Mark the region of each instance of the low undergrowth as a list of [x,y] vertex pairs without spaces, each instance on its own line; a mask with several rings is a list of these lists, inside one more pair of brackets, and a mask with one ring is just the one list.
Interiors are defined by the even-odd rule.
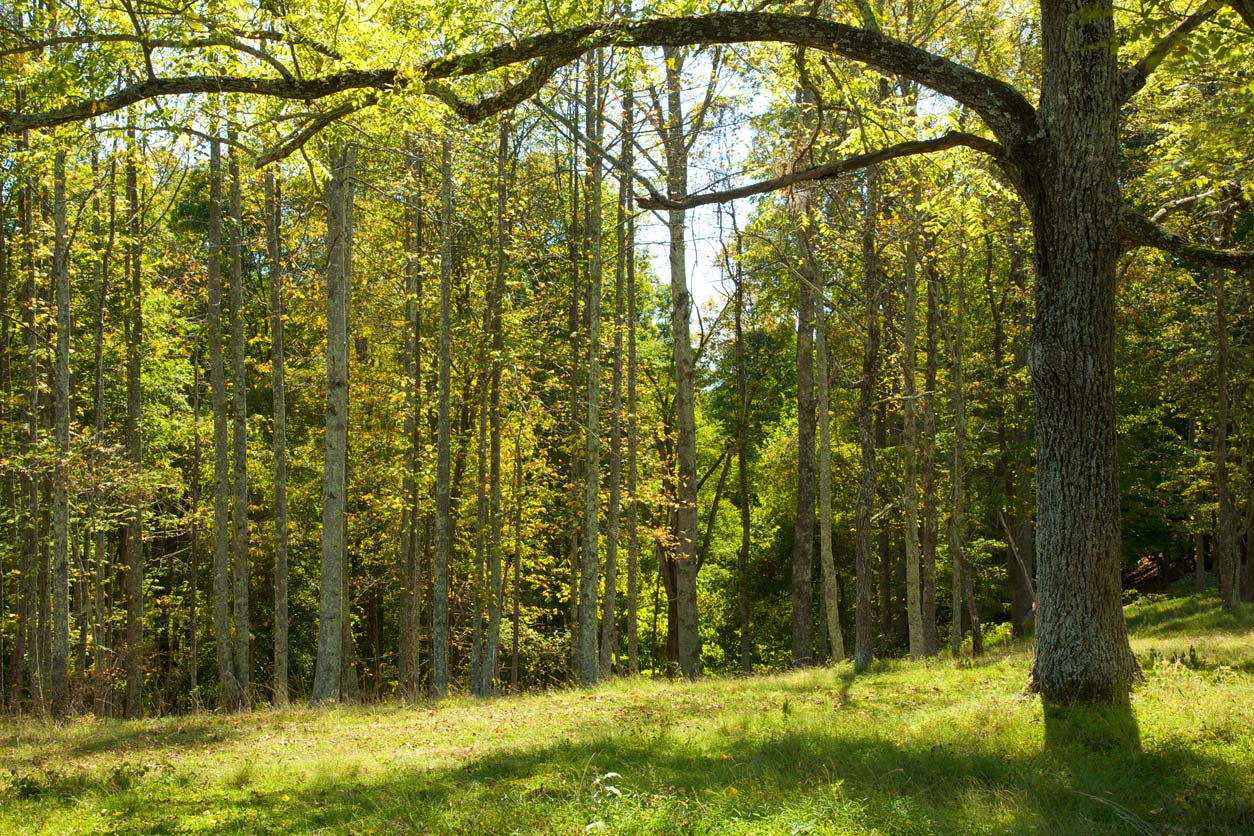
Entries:
[[1134,648],[1147,674],[1128,719],[1140,744],[1092,748],[1046,742],[1040,701],[1023,693],[1031,650],[1025,643],[1000,642],[988,657],[975,661],[878,662],[862,677],[843,667],[745,679],[710,679],[692,684],[623,679],[595,689],[483,700],[456,698],[437,704],[275,710],[234,717],[205,714],[129,723],[83,719],[61,727],[32,722],[0,723],[0,834],[277,834],[282,833],[421,834],[1250,834],[1254,833],[1254,608],[1223,615],[1212,596],[1142,599],[1127,608]]

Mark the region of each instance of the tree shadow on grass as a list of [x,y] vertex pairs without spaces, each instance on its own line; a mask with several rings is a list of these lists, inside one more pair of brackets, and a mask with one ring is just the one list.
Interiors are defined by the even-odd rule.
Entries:
[[124,828],[115,825],[98,833],[164,834],[177,830],[188,816],[197,816],[197,831],[219,834],[367,833],[412,834],[579,833],[586,827],[622,834],[827,833],[860,832],[966,834],[976,832],[1018,834],[1233,834],[1254,832],[1254,790],[1247,777],[1199,751],[1167,748],[1148,753],[1123,747],[1098,752],[1060,740],[1044,750],[1010,756],[975,739],[961,746],[907,747],[880,736],[841,728],[819,730],[772,723],[688,745],[682,732],[648,737],[609,731],[590,740],[498,751],[454,768],[408,769],[384,776],[332,775],[279,791],[254,794],[208,817],[190,800],[185,808],[134,809]]

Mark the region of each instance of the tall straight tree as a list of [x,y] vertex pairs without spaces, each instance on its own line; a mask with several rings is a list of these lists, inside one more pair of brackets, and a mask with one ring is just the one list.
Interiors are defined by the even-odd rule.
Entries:
[[453,267],[452,174],[452,155],[451,140],[446,132],[441,141],[441,234],[439,299],[436,510],[434,537],[431,673],[431,695],[436,699],[445,698],[448,689],[449,597],[449,573],[452,549],[450,474],[451,432],[450,416],[451,318],[451,291]]
[[614,659],[618,651],[617,607],[618,560],[621,509],[623,442],[623,366],[626,262],[630,255],[627,250],[627,214],[631,208],[628,204],[630,193],[630,173],[625,169],[618,172],[618,184],[615,231],[614,318],[612,367],[609,494],[606,518],[605,584],[601,618],[600,677],[605,678],[612,674]]
[[925,653],[921,600],[921,554],[918,523],[918,434],[916,414],[917,398],[917,309],[918,290],[915,247],[912,241],[907,243],[904,268],[903,343],[901,355],[903,431],[903,456],[904,462],[902,496],[906,553],[906,598],[909,650],[911,658],[920,658]]
[[54,715],[63,716],[68,709],[69,687],[69,601],[68,578],[69,546],[69,491],[67,467],[69,451],[70,401],[70,319],[69,238],[66,204],[66,151],[60,148],[54,157],[54,230],[53,273],[56,303],[55,388],[55,425],[56,461],[53,482],[54,491],[53,514],[53,580],[52,601],[53,619],[52,696]]
[[627,497],[628,504],[627,537],[628,579],[627,590],[628,670],[632,675],[639,674],[638,601],[639,587],[638,561],[639,545],[638,537],[639,503],[637,494],[638,452],[637,329],[635,251],[635,218],[628,204],[630,197],[629,175],[634,169],[634,89],[629,80],[623,92],[622,144],[623,148],[619,188],[625,214],[625,236],[623,245],[626,255],[625,269],[626,273],[627,383]]
[[288,544],[287,463],[283,281],[281,236],[282,224],[282,199],[274,173],[268,169],[265,180],[266,205],[265,218],[269,280],[273,430],[272,451],[274,474],[274,607],[273,696],[276,706],[286,705],[289,699],[288,662]]
[[403,584],[400,594],[401,601],[398,672],[400,694],[408,700],[419,697],[420,608],[419,574],[423,520],[420,500],[422,489],[421,471],[422,463],[422,360],[421,353],[423,256],[426,244],[425,237],[423,194],[423,158],[416,146],[411,152],[411,167],[413,172],[410,249],[406,267],[406,302],[407,344],[405,365],[408,377],[406,427],[409,449],[409,463],[406,475],[407,506],[405,512]]
[[232,535],[231,539],[234,624],[234,659],[236,678],[243,707],[251,706],[251,647],[250,588],[247,449],[248,422],[247,407],[247,386],[244,323],[242,187],[234,133],[228,132],[228,164],[230,180],[229,212],[230,218],[228,241],[231,303],[231,342],[233,415],[232,448],[233,467],[232,482]]
[[[809,232],[798,227],[797,236],[803,252],[802,266],[798,282],[796,343],[797,417],[797,456],[796,513],[794,519],[792,559],[791,563],[792,653],[791,662],[794,667],[808,667],[812,661],[812,567],[816,498],[816,470],[815,455],[816,409],[814,371],[814,323],[818,306],[816,287],[821,280],[815,269],[816,265],[805,237]],[[798,223],[805,223],[804,214]]]
[[594,147],[600,140],[602,101],[600,94],[600,62],[598,53],[591,53],[587,62],[585,85],[585,132],[589,141],[585,143],[587,172],[584,226],[587,280],[585,309],[587,334],[586,379],[583,524],[581,542],[579,601],[580,674],[582,684],[589,685],[597,681],[599,668],[597,623],[598,563],[599,558],[600,410],[600,333],[602,276],[602,173],[599,154]]
[[242,708],[242,693],[236,677],[231,636],[230,591],[230,535],[229,454],[225,366],[223,353],[221,255],[222,208],[221,203],[221,143],[215,135],[210,144],[209,177],[209,219],[207,265],[208,289],[208,337],[210,357],[210,378],[214,460],[213,567],[213,616],[215,647],[222,705],[230,712]]
[[345,651],[343,623],[345,616],[344,583],[346,575],[347,513],[348,373],[348,319],[352,288],[352,209],[356,146],[345,142],[335,151],[331,174],[324,189],[327,212],[327,399],[322,498],[322,526],[318,645],[312,699],[313,703],[334,702],[340,699]]
[[[128,219],[127,261],[129,280],[128,294],[125,446],[128,460],[137,473],[142,469],[142,444],[140,430],[142,407],[141,361],[143,352],[142,217],[138,181],[138,146],[133,125],[128,130],[126,169],[126,184]],[[126,687],[125,718],[140,719],[143,714],[144,667],[143,662],[143,507],[141,497],[135,496],[127,517],[125,539],[126,558],[125,562],[127,611],[126,628]]]
[[855,559],[856,591],[854,668],[859,671],[865,670],[872,661],[874,637],[871,606],[872,586],[871,568],[872,508],[876,496],[877,466],[874,410],[878,385],[880,343],[881,285],[877,231],[879,210],[879,170],[873,166],[866,170],[861,237],[864,314],[865,323],[858,405],[856,414],[862,467],[855,512]]

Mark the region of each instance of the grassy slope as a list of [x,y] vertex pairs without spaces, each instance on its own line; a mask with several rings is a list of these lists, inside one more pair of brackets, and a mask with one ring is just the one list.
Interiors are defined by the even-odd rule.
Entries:
[[1025,646],[1003,646],[978,664],[883,662],[856,680],[847,668],[681,685],[637,680],[579,691],[484,701],[457,698],[437,707],[379,706],[329,711],[298,709],[233,717],[202,715],[129,724],[83,720],[62,729],[34,723],[0,726],[0,833],[254,834],[271,833],[542,833],[777,834],[828,833],[1254,834],[1254,607],[1233,616],[1219,614],[1213,598],[1183,597],[1129,608],[1135,650],[1146,666],[1147,683],[1133,698],[1142,750],[1098,753],[1065,744],[1045,747],[1040,701],[1022,694],[1028,662]]

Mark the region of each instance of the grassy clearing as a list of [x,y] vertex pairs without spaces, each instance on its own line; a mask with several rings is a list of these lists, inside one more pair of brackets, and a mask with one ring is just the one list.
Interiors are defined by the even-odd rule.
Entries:
[[[1041,703],[1022,694],[1028,663],[1027,647],[1006,642],[977,664],[881,662],[857,679],[846,668],[685,684],[631,680],[595,689],[491,700],[455,699],[433,705],[258,712],[241,718],[204,715],[129,723],[82,720],[62,728],[32,723],[0,725],[0,834],[554,833],[567,834],[1254,834],[1254,608],[1221,615],[1212,596],[1143,601],[1127,610],[1147,679],[1132,701],[1140,749],[1097,752],[1067,745],[1045,747]],[[1084,722],[1101,727],[1110,718],[1095,716]]]

